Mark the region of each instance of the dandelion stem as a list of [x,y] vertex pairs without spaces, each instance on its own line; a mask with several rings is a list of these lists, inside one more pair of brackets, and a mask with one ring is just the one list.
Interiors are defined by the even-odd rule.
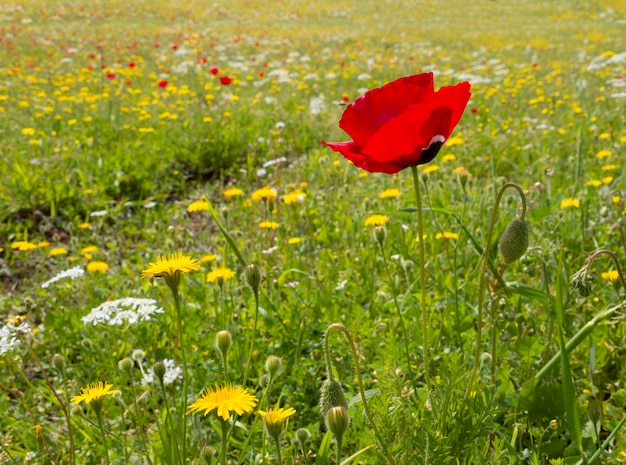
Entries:
[[221,445],[220,461],[221,465],[226,465],[226,457],[228,441],[228,425],[226,420],[219,418],[220,423],[222,428]]
[[429,310],[426,304],[426,281],[425,258],[425,251],[424,236],[422,203],[420,191],[420,183],[418,170],[416,165],[411,166],[416,200],[416,204],[418,220],[418,233],[419,249],[420,271],[421,302],[422,322],[423,367],[428,399],[430,399],[431,386],[429,369],[430,361],[430,349],[428,339],[429,317]]
[[251,361],[252,356],[254,347],[254,343],[256,335],[258,321],[259,311],[259,296],[258,289],[253,289],[254,298],[255,304],[255,314],[253,326],[253,331],[250,340],[250,346],[245,369],[243,383],[244,388],[247,383]]
[[336,465],[341,465],[341,460],[342,440],[342,435],[337,435],[336,438],[337,445],[336,450]]
[[105,456],[107,465],[110,465],[110,462],[108,449],[106,437],[103,423],[102,418],[102,414],[100,410],[101,409],[95,409],[97,418],[102,437],[104,449],[105,449]]
[[182,464],[186,459],[186,440],[187,418],[186,411],[188,392],[188,384],[189,380],[187,363],[186,358],[186,352],[184,347],[181,308],[180,295],[178,291],[178,286],[171,286],[172,294],[173,294],[176,313],[176,338],[182,361],[183,369],[183,386],[182,395],[180,400],[179,417],[179,422],[182,426],[181,440],[182,444]]
[[277,451],[278,465],[282,465],[283,461],[282,460],[281,450],[279,436],[277,436],[273,439],[275,439],[275,443]]

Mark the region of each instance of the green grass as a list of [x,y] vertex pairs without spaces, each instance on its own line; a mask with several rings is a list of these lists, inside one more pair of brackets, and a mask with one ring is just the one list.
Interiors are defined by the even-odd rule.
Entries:
[[[25,2],[23,10],[7,4],[0,9],[0,310],[2,332],[21,319],[34,330],[0,357],[0,463],[103,463],[115,463],[218,463],[223,425],[216,415],[183,415],[205,387],[244,382],[265,412],[276,403],[296,409],[280,439],[283,464],[322,464],[356,455],[351,463],[511,464],[618,463],[626,462],[623,289],[602,273],[618,269],[605,253],[588,267],[596,275],[587,297],[566,284],[595,249],[608,249],[623,263],[626,204],[624,174],[626,132],[624,86],[623,2],[464,2],[282,1],[233,0],[214,4],[153,2]],[[319,142],[347,139],[336,125],[346,104],[367,90],[402,76],[433,69],[437,87],[469,79],[473,97],[451,140],[421,174],[424,205],[426,301],[429,310],[430,392],[424,375],[419,248],[411,173],[366,175]],[[520,196],[508,190],[499,207],[484,277],[482,344],[475,360],[481,264],[497,192],[507,182],[517,183],[527,192],[530,247],[519,261],[504,267],[496,241],[516,214]],[[358,351],[362,387],[348,339],[333,331],[328,348],[332,372],[345,391],[350,422],[338,453],[319,411],[320,388],[328,375],[323,343],[326,328],[338,322],[347,328]],[[255,410],[230,425],[225,457],[229,463],[278,463],[276,447]],[[154,299],[163,312],[146,321],[115,326],[85,324],[81,319],[104,302],[127,297]],[[179,251],[199,259],[211,254],[199,270],[183,275],[180,320],[165,280],[140,278],[142,271],[159,256]],[[103,399],[103,433],[91,406],[69,402],[85,386],[102,379],[121,393]],[[140,383],[155,362],[168,359],[188,375],[172,384]],[[40,287],[59,272],[103,261],[109,268]],[[262,274],[257,307],[235,247],[246,264],[256,263]],[[366,219],[374,213],[388,216],[383,254]],[[220,329],[232,332],[226,371],[214,340]],[[206,277],[220,265],[237,272],[221,286]],[[218,221],[207,211],[188,212],[186,207],[199,198],[211,201]],[[266,185],[277,191],[275,201],[252,201],[253,193]],[[270,377],[263,365],[270,354],[281,358],[281,369]],[[11,247],[20,240],[39,245],[28,252]],[[324,96],[320,113],[311,113],[311,99]],[[302,200],[289,205],[284,196],[300,189]],[[225,190],[238,187],[244,195],[227,199]],[[400,197],[380,198],[381,192],[398,188]],[[276,230],[259,227],[264,220],[278,223]],[[220,85],[219,76],[233,77],[231,85]],[[182,348],[176,326],[182,322]]]

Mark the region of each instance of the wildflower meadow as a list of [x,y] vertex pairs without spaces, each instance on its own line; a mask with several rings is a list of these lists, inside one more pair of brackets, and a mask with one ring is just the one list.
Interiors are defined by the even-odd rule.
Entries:
[[358,0],[71,1],[27,0],[0,4],[0,464],[303,465],[626,464],[626,203],[626,1]]

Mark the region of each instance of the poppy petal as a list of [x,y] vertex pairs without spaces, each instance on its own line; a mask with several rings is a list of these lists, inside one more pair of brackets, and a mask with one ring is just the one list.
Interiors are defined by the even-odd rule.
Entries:
[[369,157],[361,153],[360,148],[353,141],[336,143],[323,141],[322,144],[326,145],[336,152],[341,153],[344,157],[352,162],[356,166],[369,172],[380,172],[390,174],[394,174],[400,171],[407,166],[398,166],[391,164],[380,162]]
[[433,72],[404,77],[378,88],[372,89],[357,99],[346,108],[339,123],[340,128],[344,130],[359,146],[364,147],[371,136],[389,120],[400,115],[410,106],[422,102],[427,95],[434,93],[434,83]]
[[427,95],[421,103],[413,104],[400,115],[388,121],[370,138],[362,150],[363,155],[368,156],[381,163],[399,165],[403,167],[425,163],[421,158],[425,154],[431,161],[438,151],[425,153],[434,139],[442,137],[445,142],[460,119],[470,97],[470,84],[465,82],[454,86],[443,87],[437,92]]

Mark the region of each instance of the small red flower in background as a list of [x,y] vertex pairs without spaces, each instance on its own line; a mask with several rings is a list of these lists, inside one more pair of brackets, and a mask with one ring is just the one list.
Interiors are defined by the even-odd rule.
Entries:
[[112,72],[109,73],[107,73],[106,76],[108,79],[114,79],[116,76],[116,74]]
[[210,73],[213,75],[217,75],[219,72],[219,68],[215,67],[213,67],[210,69]]
[[158,82],[158,87],[163,88],[167,87],[168,83],[168,81],[166,80],[162,80]]
[[370,172],[396,173],[410,166],[428,163],[435,157],[458,123],[470,98],[470,84],[465,82],[452,86],[442,87],[435,93],[432,73],[425,73],[401,78],[376,89],[370,90],[347,107],[338,125],[354,140],[347,142],[321,142],[351,161],[358,167]]
[[128,65],[129,68],[134,68],[136,65],[136,63],[134,62],[129,62]]
[[227,76],[221,76],[220,79],[220,83],[224,85],[228,85],[231,84],[232,80],[233,79]]

